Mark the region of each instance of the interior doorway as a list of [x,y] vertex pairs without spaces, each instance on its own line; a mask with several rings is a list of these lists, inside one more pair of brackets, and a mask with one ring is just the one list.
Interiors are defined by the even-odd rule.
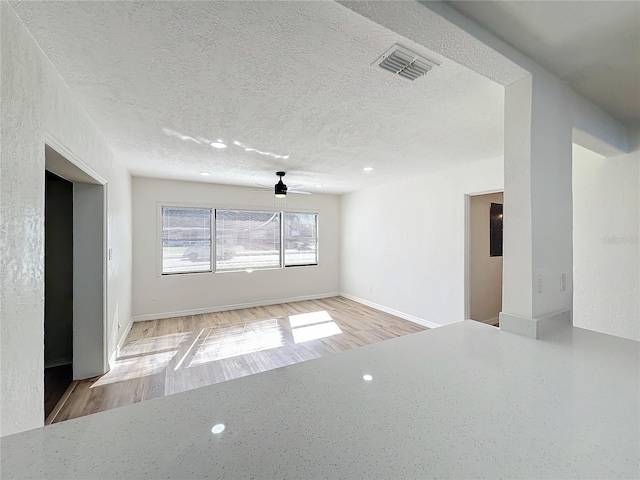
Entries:
[[502,252],[503,192],[487,193],[467,196],[466,261],[466,277],[467,281],[466,296],[466,318],[499,327],[499,314],[502,309],[503,267]]
[[67,151],[64,155],[49,145],[45,145],[45,282],[44,357],[45,423],[51,423],[73,380],[81,380],[106,373],[108,369],[106,334],[106,182],[80,161]]
[[45,177],[45,305],[44,328],[44,368],[45,418],[47,418],[73,380],[72,364],[73,360],[73,184],[47,170]]

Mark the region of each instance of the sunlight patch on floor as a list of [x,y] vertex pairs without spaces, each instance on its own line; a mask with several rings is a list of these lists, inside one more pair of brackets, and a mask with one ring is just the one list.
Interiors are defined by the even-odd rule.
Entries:
[[188,363],[188,367],[195,366],[210,362],[280,347],[285,345],[283,328],[279,325],[278,319],[274,318],[241,325],[227,327],[223,329],[217,328],[208,329],[206,336],[195,352],[192,360]]
[[296,344],[340,334],[343,332],[334,321],[330,314],[325,310],[293,315],[289,316],[289,323],[292,329],[293,340]]
[[321,324],[311,325],[292,329],[293,339],[296,344],[340,334],[342,333],[342,331],[335,322],[326,322]]
[[330,315],[325,309],[320,311],[312,312],[300,314],[292,315],[288,317],[291,327],[294,328],[325,322],[332,321],[333,319]]
[[174,350],[178,348],[179,344],[192,332],[183,333],[174,333],[148,338],[143,338],[130,343],[122,347],[117,358],[138,356],[170,350]]
[[91,388],[138,378],[157,374],[163,372],[167,366],[177,353],[177,350],[157,353],[120,360],[114,363],[112,369],[91,385]]

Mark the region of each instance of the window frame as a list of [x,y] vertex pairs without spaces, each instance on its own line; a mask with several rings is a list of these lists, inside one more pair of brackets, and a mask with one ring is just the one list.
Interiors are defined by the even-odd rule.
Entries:
[[248,270],[255,271],[270,270],[274,270],[283,268],[284,261],[283,252],[284,254],[283,245],[283,224],[284,210],[264,209],[229,208],[215,208],[212,213],[214,225],[214,242],[217,248],[217,211],[230,211],[254,213],[269,213],[278,214],[280,223],[279,228],[279,238],[280,242],[279,255],[279,262],[278,266],[259,267],[251,266],[243,268],[231,269],[217,269],[217,257],[215,258],[213,272],[217,273],[244,272]]
[[[293,211],[283,210],[281,214],[282,218],[281,226],[282,230],[281,236],[282,260],[282,268],[286,269],[288,268],[311,267],[317,267],[320,263],[320,244],[319,239],[320,235],[319,230],[319,213],[316,211],[305,211],[297,210]],[[316,233],[316,263],[295,265],[286,265],[285,238],[285,218],[286,214],[304,214],[308,215],[310,214],[315,215]]]
[[[165,277],[177,275],[196,275],[212,273],[215,271],[215,265],[213,260],[215,252],[215,240],[213,236],[215,232],[214,227],[211,222],[214,208],[211,206],[189,204],[167,203],[158,203],[157,221],[158,225],[159,249],[157,255],[158,259],[157,270],[158,276]],[[210,226],[209,230],[210,240],[210,262],[209,269],[198,271],[164,272],[163,257],[163,208],[204,210],[208,210],[210,217]]]
[[[156,226],[156,263],[157,277],[169,277],[189,275],[198,275],[240,273],[246,273],[247,269],[229,270],[216,270],[216,210],[236,210],[280,213],[281,218],[280,231],[280,266],[274,267],[252,269],[253,272],[292,269],[299,268],[316,268],[321,266],[320,218],[322,209],[301,209],[289,210],[285,208],[276,208],[265,206],[253,206],[218,204],[217,205],[200,203],[159,201],[155,203],[157,207]],[[210,223],[211,237],[211,257],[210,269],[196,272],[179,272],[163,273],[163,255],[162,236],[163,232],[162,217],[162,208],[184,208],[205,209],[210,211],[211,219]],[[316,264],[285,266],[284,237],[284,213],[316,214]]]

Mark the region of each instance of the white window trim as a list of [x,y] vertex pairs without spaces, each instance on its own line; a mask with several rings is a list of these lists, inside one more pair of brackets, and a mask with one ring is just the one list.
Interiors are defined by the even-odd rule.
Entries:
[[[297,208],[293,210],[264,206],[256,206],[217,204],[185,202],[157,201],[156,206],[156,276],[162,278],[196,275],[207,275],[241,273],[247,273],[245,269],[216,271],[216,249],[215,210],[231,210],[277,212],[281,213],[281,263],[279,267],[259,268],[253,269],[252,273],[258,273],[263,271],[288,270],[302,268],[317,268],[321,266],[320,220],[322,209],[309,209]],[[211,210],[211,270],[197,272],[163,273],[163,257],[162,236],[163,232],[162,221],[162,211],[163,207],[207,209]],[[284,249],[284,213],[308,213],[316,215],[316,255],[317,263],[310,265],[297,265],[285,266]]]
[[[280,209],[279,210],[273,209],[251,209],[243,208],[239,209],[229,208],[215,208],[213,216],[214,228],[214,235],[217,235],[217,230],[215,228],[217,225],[217,211],[231,211],[254,212],[278,213],[280,217],[280,262],[279,266],[271,266],[262,268],[258,267],[249,267],[238,269],[217,269],[217,257],[215,258],[213,269],[214,273],[224,273],[247,272],[249,269],[252,273],[254,272],[266,270],[278,270],[283,268],[284,259],[283,256],[283,216],[284,211]],[[217,246],[217,237],[213,239]]]
[[214,257],[215,251],[214,226],[210,223],[210,269],[194,272],[179,272],[163,273],[163,235],[162,212],[163,208],[188,208],[205,210],[209,210],[212,217],[214,209],[210,206],[187,204],[183,204],[158,202],[157,207],[157,222],[156,234],[157,238],[156,245],[156,256],[157,262],[156,266],[157,272],[157,276],[162,277],[166,277],[180,275],[193,275],[210,274],[214,272],[215,268]]
[[[282,236],[281,234],[282,241],[282,268],[285,269],[299,268],[312,267],[318,267],[320,264],[320,220],[319,222],[320,214],[316,211],[288,210],[282,210]],[[284,216],[286,213],[293,214],[316,214],[316,264],[300,265],[291,265],[287,266],[286,263],[284,247],[285,242],[284,233]]]

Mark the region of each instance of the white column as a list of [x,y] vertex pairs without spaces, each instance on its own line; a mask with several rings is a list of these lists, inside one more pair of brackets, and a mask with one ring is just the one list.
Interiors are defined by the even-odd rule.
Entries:
[[536,338],[559,325],[570,322],[572,301],[572,118],[564,98],[566,90],[562,84],[549,75],[543,73],[530,76],[506,87],[505,92],[505,167],[504,222],[504,274],[503,311],[500,316],[501,329]]

